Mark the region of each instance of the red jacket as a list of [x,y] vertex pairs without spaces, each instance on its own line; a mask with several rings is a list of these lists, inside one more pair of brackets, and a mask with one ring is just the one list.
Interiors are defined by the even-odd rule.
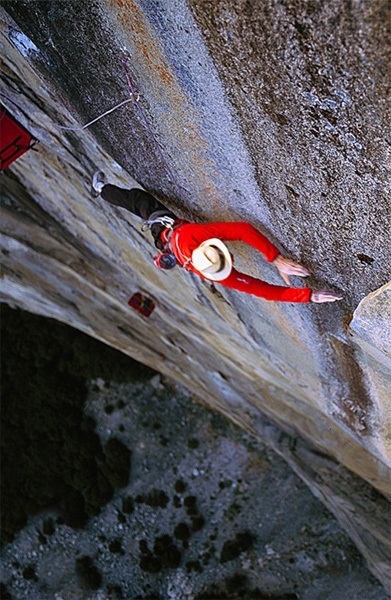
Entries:
[[[184,224],[174,229],[170,242],[172,250],[179,264],[195,272],[200,276],[207,279],[204,275],[195,269],[191,263],[192,252],[203,242],[211,238],[218,238],[223,241],[243,241],[263,253],[268,262],[272,262],[280,252],[271,242],[249,223],[243,222],[217,222],[204,225],[198,224]],[[310,288],[292,288],[268,284],[261,280],[239,272],[232,268],[230,275],[224,280],[216,283],[269,300],[289,302],[309,302],[312,291]]]

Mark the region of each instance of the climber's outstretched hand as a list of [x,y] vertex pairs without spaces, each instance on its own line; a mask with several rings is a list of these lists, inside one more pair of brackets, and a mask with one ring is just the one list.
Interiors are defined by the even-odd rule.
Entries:
[[320,291],[316,291],[312,292],[311,297],[311,301],[317,303],[332,302],[340,300],[343,298],[341,295],[328,290],[318,290]]
[[278,269],[279,273],[284,280],[286,284],[290,286],[290,281],[288,276],[293,275],[303,277],[309,276],[310,274],[306,268],[291,260],[283,257],[280,253],[274,260],[273,263],[276,267]]

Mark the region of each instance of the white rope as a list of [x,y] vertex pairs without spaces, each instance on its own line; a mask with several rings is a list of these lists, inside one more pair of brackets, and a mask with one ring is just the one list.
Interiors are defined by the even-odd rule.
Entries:
[[106,116],[115,110],[119,108],[125,104],[131,101],[134,101],[133,98],[128,98],[107,111],[96,118],[90,122],[81,127],[68,127],[57,125],[58,128],[66,130],[76,131],[80,131],[85,129],[105,116]]

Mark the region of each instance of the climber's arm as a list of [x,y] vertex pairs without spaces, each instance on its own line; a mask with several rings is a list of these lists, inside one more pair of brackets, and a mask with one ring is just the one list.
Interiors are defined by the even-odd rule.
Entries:
[[[207,239],[216,237],[224,241],[240,241],[245,242],[264,254],[267,261],[273,263],[286,283],[290,286],[289,275],[305,277],[311,275],[306,268],[295,262],[282,256],[279,251],[266,237],[250,224],[245,222],[217,222],[204,225],[191,225],[194,238],[198,245]],[[268,300],[295,302],[313,302],[317,303],[330,302],[342,299],[340,295],[328,290],[322,290],[314,292],[308,288],[285,288],[281,286],[273,286],[260,280],[252,278],[243,274],[239,274],[233,270],[232,275],[221,283],[228,287],[232,287],[241,291],[260,296]]]
[[279,253],[279,251],[266,237],[250,224],[245,222],[217,222],[203,226],[209,238],[216,237],[224,241],[241,241],[250,245],[262,253],[268,262],[272,262],[276,258]]
[[298,303],[307,303],[311,301],[312,290],[308,288],[295,288],[273,285],[258,279],[232,269],[230,276],[219,283],[227,287],[259,297],[269,301],[293,302]]
[[279,251],[267,238],[249,223],[241,222],[233,223],[215,223],[216,229],[215,236],[225,241],[242,241],[250,245],[259,251],[263,253],[268,262],[272,262],[276,267],[287,285],[290,285],[289,275],[305,277],[310,275],[309,271],[304,267],[293,261],[282,256]]

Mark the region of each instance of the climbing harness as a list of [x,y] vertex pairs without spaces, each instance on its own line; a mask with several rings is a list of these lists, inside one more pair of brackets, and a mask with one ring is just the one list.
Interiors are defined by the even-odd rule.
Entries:
[[142,226],[142,231],[149,229],[155,224],[161,224],[164,228],[160,234],[160,238],[163,244],[163,251],[154,258],[155,267],[156,266],[161,269],[171,269],[178,265],[187,269],[191,262],[191,258],[185,256],[179,247],[173,235],[176,229],[182,225],[188,223],[188,221],[181,219],[175,219],[166,215],[159,215],[159,213],[155,213],[156,217],[152,214],[150,219],[145,221]]
[[163,251],[154,257],[154,263],[157,268],[167,270],[174,268],[177,264],[177,260],[172,251],[169,245],[169,241],[175,225],[175,219],[166,215],[153,217],[151,214],[152,218],[143,222],[141,230],[144,231],[151,228],[153,225],[158,224],[164,227],[160,234],[160,238],[163,244]]
[[168,246],[173,255],[177,258],[178,264],[187,270],[189,270],[192,258],[185,255],[181,250],[177,241],[177,236],[172,234],[176,233],[174,229],[170,233],[168,241]]

